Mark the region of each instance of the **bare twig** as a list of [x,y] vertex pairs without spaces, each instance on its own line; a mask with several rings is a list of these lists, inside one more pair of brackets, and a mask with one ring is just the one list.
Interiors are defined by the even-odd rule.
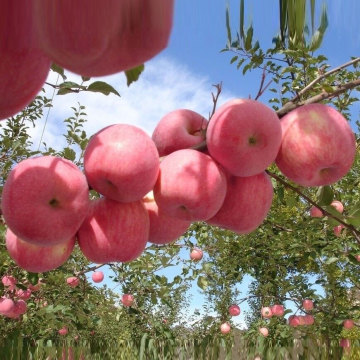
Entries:
[[356,80],[343,84],[336,86],[332,92],[327,92],[325,91],[312,97],[300,102],[296,103],[292,101],[287,102],[281,109],[277,110],[277,114],[280,118],[289,112],[293,110],[298,107],[308,104],[317,103],[323,101],[321,100],[330,99],[339,95],[350,89],[360,86],[360,79],[356,79]]
[[258,100],[259,98],[266,90],[272,82],[272,80],[270,80],[264,87],[264,83],[266,78],[266,66],[263,70],[262,76],[261,78],[260,87],[258,92],[255,98],[255,100]]
[[290,100],[291,102],[295,102],[297,100],[308,91],[312,88],[319,82],[323,79],[332,74],[339,71],[344,68],[349,66],[355,64],[360,61],[360,57],[358,57],[331,70],[327,72],[322,74],[318,77],[315,79],[300,91],[299,92],[295,97]]
[[216,110],[217,102],[222,90],[222,82],[221,82],[218,84],[212,85],[215,87],[217,91],[215,95],[213,94],[215,93],[210,94],[212,95],[213,107],[211,114],[209,116],[209,120],[211,119],[214,114]]
[[81,271],[74,272],[75,276],[79,276],[91,271],[94,271],[106,265],[111,265],[108,263],[106,264],[102,264],[93,266],[89,268],[87,268]]

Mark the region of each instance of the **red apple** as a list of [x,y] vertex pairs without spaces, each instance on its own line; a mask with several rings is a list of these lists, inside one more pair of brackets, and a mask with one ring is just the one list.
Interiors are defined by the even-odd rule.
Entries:
[[202,250],[198,248],[194,248],[191,252],[190,255],[191,260],[198,261],[202,259],[203,258],[203,254]]
[[9,298],[3,297],[1,297],[0,300],[0,314],[3,315],[8,316],[6,315],[10,313],[13,311],[15,304],[13,300]]
[[346,319],[345,321],[344,319],[343,326],[346,329],[350,329],[354,327],[354,321],[350,319]]
[[75,73],[89,77],[109,75],[137,66],[150,59],[156,55],[167,46],[172,26],[174,0],[108,0],[100,5],[97,0],[79,0],[75,2],[71,0],[51,1],[34,0],[34,14],[41,46],[49,57],[57,64]]
[[141,129],[132,125],[120,124],[115,124],[107,127],[101,130],[91,138],[85,150],[84,157],[84,166],[87,179],[91,187],[103,195],[113,200],[121,202],[130,202],[141,200],[154,186],[158,176],[159,170],[159,159],[158,152],[154,143],[150,137]]
[[318,186],[329,185],[341,179],[349,170],[353,163],[355,155],[355,137],[348,122],[338,111],[331,107],[323,104],[309,104],[298,108],[285,115],[281,120],[283,133],[281,146],[276,161],[277,165],[283,174],[291,180],[300,185],[305,186]]
[[276,304],[271,307],[272,314],[275,316],[282,317],[284,314],[284,306],[282,305]]
[[31,15],[33,6],[32,1],[21,1],[21,3],[16,3],[11,0],[2,0],[0,7],[0,50],[1,54],[0,71],[1,84],[0,91],[0,120],[5,119],[14,115],[19,112],[30,103],[41,89],[46,79],[50,69],[51,61],[39,48],[33,26],[33,20]]
[[66,280],[66,281],[69,286],[74,288],[78,286],[80,281],[78,277],[72,276],[74,277],[68,277]]
[[333,206],[339,213],[343,213],[344,209],[344,208],[343,204],[339,201],[338,200],[334,200],[333,202],[332,200],[331,206]]
[[22,289],[18,289],[16,292],[16,296],[20,299],[24,300],[28,300],[31,296],[31,292],[32,293],[30,289],[29,288],[25,290]]
[[281,128],[279,119],[275,111],[258,101],[246,99],[235,99],[224,103],[215,113],[209,122],[206,135],[206,139],[208,150],[211,156],[233,175],[245,177],[255,175],[264,171],[275,159],[279,149],[281,141]]
[[313,217],[320,218],[324,216],[322,211],[318,208],[314,206],[313,205],[310,209],[310,216]]
[[240,313],[241,311],[239,306],[235,304],[232,304],[229,308],[228,310],[230,315],[232,316],[236,316],[240,315]]
[[289,315],[288,321],[290,326],[295,327],[299,326],[300,324],[300,317],[296,315],[291,315],[290,317]]
[[161,119],[153,131],[152,138],[159,152],[159,156],[165,156],[177,150],[190,148],[200,144],[205,140],[205,131],[207,124],[207,120],[199,114],[191,110],[185,109],[178,109],[167,114]]
[[148,241],[155,244],[167,244],[177,240],[180,236],[184,234],[191,224],[190,221],[180,219],[173,217],[168,216],[166,212],[160,210],[157,205],[153,196],[152,191],[143,198],[143,202],[147,211],[149,216],[150,224],[149,236]]
[[261,311],[261,315],[265,318],[271,318],[273,315],[272,311],[270,307],[262,307]]
[[160,174],[154,188],[154,194],[155,200],[160,209],[165,212],[170,216],[189,221],[197,221],[206,220],[214,216],[219,210],[224,200],[226,192],[226,179],[223,172],[211,157],[198,151],[190,149],[184,149],[173,152],[169,155],[161,162],[160,169]]
[[303,306],[304,310],[309,311],[313,309],[314,305],[313,306],[313,301],[309,299],[304,299],[302,303],[302,308]]
[[134,296],[130,294],[126,294],[122,295],[121,301],[124,306],[128,307],[132,306],[132,305],[134,301]]
[[66,159],[52,156],[41,156],[21,161],[10,173],[4,185],[2,196],[2,207],[3,215],[8,226],[17,236],[23,240],[38,245],[49,246],[69,241],[76,233],[84,219],[89,209],[89,198],[88,185],[85,177],[78,167]]
[[346,227],[345,226],[341,224],[337,226],[336,225],[333,229],[333,232],[335,236],[340,237],[341,235],[342,230]]
[[68,330],[67,327],[64,326],[64,327],[58,330],[59,335],[64,336],[68,334]]
[[241,177],[229,176],[227,179],[227,191],[225,199],[219,211],[211,218],[206,221],[210,224],[231,230],[240,234],[247,234],[259,227],[267,215],[271,206],[273,197],[273,189],[271,181],[268,175],[264,172],[257,175],[248,177]]
[[104,277],[104,275],[102,271],[96,271],[92,273],[92,279],[95,283],[99,283],[103,281]]
[[37,245],[23,241],[18,237],[8,228],[6,234],[6,247],[10,256],[16,263],[20,267],[27,271],[36,273],[49,271],[57,268],[66,262],[70,256],[75,244],[75,235],[70,240],[51,246],[45,246]]
[[96,263],[119,262],[127,262],[139,257],[145,248],[148,239],[149,229],[149,216],[142,201],[127,203],[122,203],[106,198],[102,198],[92,201],[90,212],[78,232],[78,242],[81,250],[85,256],[91,261]]
[[354,256],[357,261],[360,262],[360,254],[358,254]]
[[346,348],[350,348],[350,344],[351,344],[349,339],[344,339],[344,338],[340,340],[340,347]]
[[259,328],[259,332],[265,337],[267,337],[269,335],[269,331],[268,328],[264,327],[260,327],[262,328]]
[[227,334],[231,331],[231,327],[229,323],[227,322],[223,323],[222,323],[220,327],[220,330],[222,334]]
[[4,315],[10,318],[17,318],[24,314],[27,310],[27,305],[25,301],[23,300],[19,300],[14,302],[14,306],[11,311]]
[[2,282],[5,287],[9,287],[10,290],[14,290],[16,288],[16,284],[17,282],[16,278],[10,275],[6,275],[2,277]]

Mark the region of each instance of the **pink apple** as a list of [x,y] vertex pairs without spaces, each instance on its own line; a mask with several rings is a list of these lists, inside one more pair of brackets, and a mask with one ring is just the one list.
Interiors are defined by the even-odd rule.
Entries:
[[341,179],[350,169],[353,163],[355,155],[355,137],[347,120],[336,110],[328,105],[320,104],[309,104],[298,108],[285,115],[281,120],[283,133],[281,146],[276,161],[277,165],[283,174],[291,180],[300,185],[305,186],[318,186],[329,185]]
[[305,299],[304,301],[303,299],[302,305],[303,309],[307,311],[308,311],[312,310],[314,306],[313,301],[309,299]]
[[1,297],[0,300],[0,314],[3,315],[8,316],[6,315],[10,313],[13,311],[15,304],[13,300],[9,298],[3,297]]
[[66,280],[66,281],[69,286],[74,288],[78,286],[80,281],[78,277],[72,276],[74,277],[68,277]]
[[227,334],[231,331],[231,327],[229,323],[227,322],[223,323],[222,323],[220,327],[220,330],[222,334]]
[[31,14],[33,5],[32,1],[22,1],[21,5],[10,0],[2,0],[0,7],[0,36],[1,40],[0,49],[1,54],[0,71],[1,84],[0,87],[0,120],[13,116],[22,110],[33,100],[44,84],[50,69],[51,61],[40,49],[37,40],[33,27],[33,23]]
[[282,305],[276,304],[272,306],[271,309],[273,316],[275,316],[282,317],[284,314],[284,306]]
[[104,277],[104,275],[102,271],[96,271],[92,273],[92,279],[95,283],[99,283],[103,281]]
[[235,304],[232,304],[229,308],[228,310],[230,315],[232,316],[236,316],[240,315],[240,313],[241,311],[239,306]]
[[300,325],[300,317],[296,315],[291,315],[290,317],[289,315],[288,321],[290,326],[292,327],[296,327]]
[[22,289],[18,289],[16,292],[16,296],[20,299],[24,300],[28,300],[31,296],[31,292],[32,293],[30,289],[29,288],[25,290]]
[[133,295],[131,294],[123,294],[121,300],[122,304],[127,307],[133,306],[132,305],[134,301],[135,300]]
[[219,211],[211,218],[206,221],[210,224],[231,230],[240,234],[247,234],[259,227],[267,215],[271,206],[273,197],[273,189],[271,181],[268,175],[264,172],[257,175],[246,177],[241,177],[229,176],[227,179],[227,191],[225,199]]
[[79,0],[75,2],[71,0],[51,1],[34,0],[34,16],[41,45],[46,53],[53,61],[66,69],[78,74],[89,77],[110,75],[139,65],[155,56],[167,46],[172,26],[174,0],[153,0],[149,1],[137,0],[108,0],[100,6],[97,0]]
[[166,212],[161,212],[156,203],[152,191],[144,197],[143,202],[147,211],[149,216],[150,224],[149,236],[148,241],[155,244],[167,244],[177,240],[180,236],[184,234],[191,224],[191,222],[186,220],[182,220],[177,218],[168,216]]
[[265,318],[271,318],[273,315],[272,311],[270,307],[262,307],[261,311],[261,315]]
[[209,122],[207,130],[206,139],[208,150],[211,156],[223,166],[232,175],[245,177],[255,175],[264,171],[275,159],[279,149],[281,141],[281,128],[279,118],[273,109],[257,101],[246,99],[235,99],[224,103],[215,113]]
[[102,198],[92,201],[91,209],[78,232],[78,242],[81,250],[87,259],[96,263],[119,262],[127,262],[139,257],[145,248],[148,239],[149,229],[149,216],[142,201],[138,201],[129,203],[122,203],[106,198]]
[[311,217],[320,218],[324,216],[323,212],[318,208],[314,206],[313,205],[310,209],[310,215]]
[[358,254],[354,256],[357,261],[360,262],[360,254]]
[[190,256],[191,260],[198,261],[202,259],[203,257],[203,252],[202,250],[198,248],[195,248],[190,252]]
[[268,328],[264,327],[260,327],[262,328],[259,328],[259,332],[265,337],[267,337],[269,335],[269,331]]
[[307,314],[305,315],[304,316],[304,324],[307,325],[313,325],[315,320],[314,321],[314,316],[312,315]]
[[52,156],[41,156],[21,161],[10,173],[3,188],[2,199],[2,207],[3,215],[8,226],[17,236],[23,240],[38,245],[49,246],[69,241],[76,233],[84,219],[89,209],[89,196],[88,185],[85,177],[78,167],[66,159]]
[[339,201],[338,200],[334,200],[333,202],[332,200],[331,206],[333,206],[339,213],[343,213],[344,209],[344,208],[343,204]]
[[211,157],[198,151],[190,149],[184,149],[173,152],[169,155],[161,162],[160,169],[160,174],[154,188],[154,197],[159,208],[170,216],[189,221],[199,221],[206,220],[214,216],[219,210],[224,200],[226,193],[226,179],[224,173]]
[[346,348],[350,348],[350,344],[351,344],[349,339],[346,339],[344,338],[340,340],[340,347]]
[[335,236],[340,237],[341,235],[342,230],[346,227],[345,226],[341,224],[337,226],[336,225],[333,229],[333,232]]
[[16,284],[17,282],[16,278],[10,275],[6,275],[2,277],[2,282],[5,287],[9,287],[10,290],[14,290],[16,288]]
[[350,329],[354,327],[354,321],[350,319],[346,319],[345,321],[344,319],[343,326],[346,329]]
[[20,267],[27,271],[36,273],[45,272],[56,269],[67,261],[71,254],[75,244],[75,235],[70,240],[51,246],[45,246],[37,245],[23,241],[18,237],[8,228],[6,234],[6,247],[10,256],[16,263]]
[[136,126],[123,124],[115,124],[107,127],[101,130],[91,138],[85,150],[84,157],[84,166],[87,179],[92,188],[108,198],[121,202],[130,202],[141,200],[154,186],[158,176],[159,170],[159,156],[155,145],[151,138],[142,130]]
[[152,138],[159,152],[159,156],[165,156],[177,150],[190,148],[200,144],[205,140],[205,131],[207,124],[207,120],[199,114],[191,110],[185,109],[179,109],[166,114],[157,124],[152,135]]
[[64,326],[64,327],[58,330],[59,335],[64,336],[68,334],[68,330],[67,327]]

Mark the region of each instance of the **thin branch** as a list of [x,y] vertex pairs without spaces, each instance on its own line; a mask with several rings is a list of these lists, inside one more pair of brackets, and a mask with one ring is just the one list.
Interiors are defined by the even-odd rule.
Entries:
[[358,57],[331,70],[327,72],[322,74],[318,77],[315,79],[299,92],[295,97],[290,100],[291,102],[295,102],[297,100],[308,91],[312,88],[319,82],[323,79],[332,74],[339,71],[344,68],[349,66],[355,64],[360,61],[360,57]]
[[212,96],[213,106],[211,114],[209,116],[209,120],[211,119],[214,114],[216,110],[217,103],[222,90],[222,82],[221,82],[218,84],[213,85],[216,89],[217,91],[215,95],[213,94],[215,93],[211,93]]
[[255,100],[258,100],[259,98],[266,90],[270,85],[272,82],[272,80],[270,80],[264,87],[264,83],[266,78],[266,67],[265,67],[262,74],[260,86],[259,90],[255,98]]
[[323,212],[326,216],[335,220],[351,231],[354,235],[359,243],[360,243],[360,231],[359,231],[353,227],[355,226],[348,224],[344,221],[336,216],[327,211],[320,206],[310,198],[304,194],[297,188],[293,186],[283,179],[274,173],[270,172],[269,170],[265,170],[268,175],[275,179],[286,187],[297,193],[299,195],[309,203],[317,208]]
[[97,270],[98,269],[106,265],[112,265],[108,263],[106,264],[102,264],[93,266],[89,268],[85,269],[81,271],[74,272],[75,276],[78,276],[83,275],[88,272]]
[[282,108],[276,111],[277,114],[280,118],[294,109],[307,104],[317,103],[323,101],[321,100],[330,99],[339,95],[345,92],[350,89],[356,88],[356,87],[360,86],[360,78],[355,80],[344,84],[339,85],[335,87],[334,91],[330,92],[325,91],[312,97],[300,102],[295,103],[292,101],[287,102]]

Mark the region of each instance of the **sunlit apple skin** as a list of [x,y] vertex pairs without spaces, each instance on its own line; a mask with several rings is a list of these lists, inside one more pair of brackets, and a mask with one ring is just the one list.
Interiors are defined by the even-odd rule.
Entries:
[[0,120],[5,119],[14,115],[19,112],[30,103],[41,89],[46,79],[50,69],[51,61],[40,49],[37,43],[36,35],[34,34],[33,23],[31,14],[33,5],[31,1],[23,1],[15,2],[11,0],[2,0],[0,6],[0,51],[1,55],[0,68]]
[[146,209],[142,201],[127,203],[121,203],[105,198],[100,198],[92,202],[90,213],[84,221],[78,232],[78,242],[81,250],[87,259],[96,263],[119,262],[127,262],[139,257],[145,248],[148,239],[149,231],[149,217]]
[[6,247],[10,256],[16,263],[20,267],[30,272],[38,273],[53,270],[65,263],[70,256],[75,244],[75,235],[70,240],[56,245],[48,246],[42,246],[29,243],[22,240],[18,237],[8,228],[6,234]]
[[3,297],[1,297],[0,300],[0,314],[5,316],[13,311],[15,304],[13,300],[9,298]]
[[338,200],[334,200],[333,202],[332,200],[331,206],[333,206],[339,213],[343,213],[344,209],[344,208],[343,204],[339,201]]
[[195,248],[191,251],[190,256],[191,260],[196,261],[200,261],[203,257],[203,252],[202,250],[198,248]]
[[341,224],[339,225],[338,225],[333,228],[333,232],[335,236],[340,237],[341,235],[342,230],[346,227],[342,224]]
[[322,218],[324,215],[322,211],[318,208],[314,206],[313,205],[310,209],[310,216],[316,218]]
[[305,299],[304,301],[303,299],[302,305],[304,309],[304,310],[308,311],[312,310],[314,306],[313,301],[309,299]]
[[174,0],[108,0],[99,6],[98,0],[79,0],[75,2],[71,0],[51,1],[34,0],[34,16],[37,27],[39,40],[44,51],[53,61],[66,69],[78,74],[91,77],[108,75],[132,68],[152,58],[167,46],[172,26]]
[[207,124],[207,120],[201,115],[191,110],[185,109],[178,109],[167,114],[160,120],[153,131],[152,138],[159,152],[159,156],[165,156],[177,150],[190,148],[200,144],[205,140],[205,131]]
[[80,169],[70,161],[62,158],[51,156],[41,156],[21,161],[10,173],[4,185],[1,204],[4,218],[9,228],[21,239],[36,245],[49,246],[68,241],[75,235],[89,210],[90,201],[87,181]]
[[58,330],[59,335],[64,336],[68,334],[68,330],[67,327],[64,327]]
[[149,216],[150,224],[149,236],[148,241],[155,244],[167,244],[172,242],[176,240],[185,233],[191,224],[190,221],[180,219],[173,217],[168,216],[166,212],[161,212],[158,207],[153,197],[154,196],[148,195],[142,199]]
[[214,217],[207,220],[209,224],[218,226],[223,228],[228,229],[240,234],[247,234],[259,227],[269,212],[272,203],[273,195],[273,189],[271,181],[268,175],[264,172],[257,175],[248,177],[241,177],[229,176],[227,180],[227,191],[225,199],[221,207]]
[[95,283],[99,283],[103,281],[104,277],[104,275],[102,271],[96,271],[92,273],[92,279]]
[[317,186],[330,185],[341,179],[350,169],[353,163],[355,155],[355,137],[348,122],[338,111],[331,107],[323,104],[309,104],[298,108],[285,115],[281,120],[282,130],[283,134],[281,146],[276,160],[276,164],[284,175],[296,183],[303,186]]
[[158,176],[160,163],[158,152],[154,143],[150,137],[142,130],[136,126],[124,124],[115,124],[107,127],[101,130],[91,138],[85,150],[84,157],[84,162],[85,174],[91,187],[103,195],[111,199],[121,202],[130,202],[141,200],[147,193],[153,189]]
[[230,315],[232,316],[236,316],[240,315],[240,313],[241,311],[239,306],[235,304],[234,304],[230,306],[228,310]]
[[211,157],[198,151],[190,149],[183,149],[174,152],[167,156],[160,164],[160,173],[153,191],[155,200],[161,210],[165,212],[170,216],[189,221],[196,221],[207,220],[216,214],[223,203],[226,192],[226,178],[224,173]]
[[272,314],[275,316],[276,316],[280,317],[284,315],[284,306],[282,305],[276,304],[271,307]]
[[259,328],[259,332],[265,337],[267,337],[269,335],[269,331],[268,328],[264,327],[260,327],[262,328]]
[[273,315],[272,311],[270,307],[262,307],[261,311],[261,315],[265,318],[271,318]]
[[313,325],[314,323],[314,317],[312,315],[306,314],[308,315],[304,315],[304,321],[305,325]]
[[12,308],[13,309],[4,315],[8,317],[14,319],[15,319],[26,313],[27,309],[27,305],[25,301],[23,300],[18,300],[14,302],[14,307]]
[[227,102],[219,108],[218,108],[209,122],[206,135],[206,139],[208,150],[211,156],[223,166],[232,175],[245,177],[255,175],[264,171],[275,159],[279,149],[281,141],[281,130],[280,121],[277,115],[272,109],[257,101],[248,99],[235,99]]
[[354,327],[354,321],[350,319],[346,319],[345,321],[344,319],[343,326],[346,329],[350,329]]
[[288,321],[290,326],[292,327],[296,327],[300,325],[300,321],[299,316],[295,315],[290,315]]
[[80,282],[79,278],[74,276],[70,277],[69,276],[66,280],[66,281],[69,286],[74,288],[78,286]]
[[350,348],[351,344],[350,340],[348,339],[344,339],[344,338],[340,340],[340,347],[346,348]]
[[221,323],[220,330],[222,334],[227,334],[231,331],[231,327],[229,323],[228,322],[226,322],[222,324]]
[[126,294],[122,295],[121,301],[124,306],[128,307],[132,306],[132,305],[134,301],[134,296],[131,294]]

